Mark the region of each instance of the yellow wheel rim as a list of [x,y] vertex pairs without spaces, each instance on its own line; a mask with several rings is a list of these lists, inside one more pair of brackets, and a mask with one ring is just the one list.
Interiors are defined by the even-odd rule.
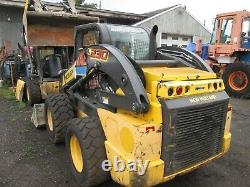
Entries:
[[50,110],[48,108],[47,112],[47,116],[49,129],[51,131],[53,131],[53,123],[52,114]]
[[81,173],[83,169],[83,158],[81,149],[80,144],[76,136],[74,134],[72,137],[71,135],[70,142],[70,148],[71,156],[74,166],[77,171],[77,172]]

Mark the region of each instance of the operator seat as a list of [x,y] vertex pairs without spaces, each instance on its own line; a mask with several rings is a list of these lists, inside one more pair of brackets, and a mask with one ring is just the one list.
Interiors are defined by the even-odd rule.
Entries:
[[49,55],[45,57],[44,63],[44,67],[43,69],[44,73],[44,77],[49,78],[59,78],[60,76],[59,72],[62,70],[62,66],[61,61],[62,56],[57,54],[51,54],[53,55]]

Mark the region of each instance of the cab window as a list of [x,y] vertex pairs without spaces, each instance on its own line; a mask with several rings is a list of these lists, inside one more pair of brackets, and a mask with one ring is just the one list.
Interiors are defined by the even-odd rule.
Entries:
[[227,19],[224,19],[222,22],[221,32],[220,43],[224,44],[228,44],[232,43],[232,33],[233,19],[231,18]]
[[99,44],[99,31],[93,30],[92,31],[88,31],[83,34],[83,46],[85,47],[87,46]]
[[211,44],[215,44],[216,42],[216,36],[219,24],[217,23],[219,23],[218,20],[219,19],[214,19],[214,26],[213,31],[211,37],[211,41],[210,42]]
[[111,38],[111,42],[114,46],[120,50],[127,56],[135,60],[143,60],[148,59],[149,51],[149,36],[145,29],[135,27],[123,26],[112,25],[108,25],[109,31],[110,29]]
[[247,18],[243,20],[242,31],[242,36],[245,37],[250,37],[250,18]]

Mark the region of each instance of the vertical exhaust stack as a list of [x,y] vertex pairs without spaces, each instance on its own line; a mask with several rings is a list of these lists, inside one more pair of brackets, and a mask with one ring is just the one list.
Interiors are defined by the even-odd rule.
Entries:
[[154,60],[155,58],[156,51],[157,49],[156,36],[158,32],[158,27],[156,24],[152,29],[150,33],[150,37],[149,48],[149,58],[150,60]]

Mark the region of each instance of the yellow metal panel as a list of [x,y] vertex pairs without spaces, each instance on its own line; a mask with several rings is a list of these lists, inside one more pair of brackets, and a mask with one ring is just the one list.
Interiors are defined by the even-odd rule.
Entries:
[[15,96],[18,101],[23,101],[24,92],[25,90],[24,91],[25,86],[25,82],[22,80],[18,79],[16,89]]
[[153,81],[158,81],[162,80],[167,81],[172,81],[191,80],[197,80],[208,79],[212,79],[216,78],[216,74],[188,67],[182,68],[176,68],[158,67],[145,67],[144,69],[143,67],[144,74],[145,72],[146,79]]
[[[210,80],[206,80],[186,81],[171,81],[167,82],[159,83],[157,89],[158,91],[157,96],[163,98],[171,99],[184,96],[188,96],[201,94],[218,92],[223,91],[225,88],[223,81],[220,79],[211,79]],[[178,87],[182,87],[182,93],[178,95],[176,92],[177,88]],[[168,93],[168,91],[170,88],[174,90],[173,95],[169,96]],[[215,88],[216,85],[216,90]]]
[[231,123],[232,113],[232,106],[230,105],[227,107],[231,109],[231,110],[227,111],[227,114],[225,126],[224,135],[228,134],[229,132],[230,134]]
[[51,94],[59,93],[59,81],[54,81],[56,82],[42,82],[40,85],[42,97],[44,99],[46,99],[50,93]]
[[146,113],[140,115],[140,119],[141,118],[146,121],[154,124],[161,124],[162,122],[162,108],[160,104],[158,103],[160,102],[155,103],[157,102],[151,102],[150,106],[149,107],[149,111]]
[[[115,172],[113,167],[112,166],[111,175],[112,179],[118,183],[123,185],[124,186],[136,186],[134,187],[141,186],[151,186],[156,185],[163,181],[164,169],[164,162],[160,159],[156,159],[158,160],[150,160],[149,165],[147,169],[145,174],[141,176],[139,175],[135,172],[129,172],[126,170],[122,172]],[[119,149],[115,148],[110,142],[106,141],[105,146],[107,154],[107,158],[111,161],[112,165],[114,165],[114,157],[116,157],[120,160],[122,160],[127,164],[129,161],[129,159],[125,157],[126,156],[122,154]]]
[[[126,162],[127,164],[127,160],[125,156],[108,141],[105,141],[105,146],[108,160],[111,161],[112,165],[114,165],[114,157],[116,157],[120,160],[122,160]],[[112,167],[111,174],[112,179],[116,182],[125,186],[129,186],[130,183],[129,178],[129,172],[126,170],[122,172],[116,172],[114,171],[114,167]]]
[[157,67],[145,67],[143,69],[146,81],[146,92],[152,94],[152,98],[155,99],[154,94],[156,88],[160,81],[161,82],[165,82],[169,81],[174,82],[189,81],[206,80],[210,80],[215,79],[217,78],[215,73],[212,73],[192,68],[177,68]]
[[126,127],[123,127],[120,131],[120,139],[121,145],[125,150],[127,152],[132,153],[135,145],[134,137],[133,136],[132,131],[130,131],[130,129]]
[[[124,155],[129,159],[131,158],[142,159],[159,159],[160,157],[162,136],[161,124],[146,123],[146,121],[134,116],[128,114],[118,113],[113,113],[103,109],[98,109],[98,114],[102,124],[106,138],[114,146]],[[130,145],[126,145],[126,141],[128,144]]]
[[67,70],[63,76],[62,81],[62,86],[63,86],[76,78],[76,74],[75,65],[72,66]]
[[228,133],[224,135],[223,148],[223,152],[225,153],[229,151],[231,139],[231,133]]
[[125,95],[121,88],[120,88],[116,90],[116,94],[120,96],[124,96]]
[[88,117],[87,114],[86,114],[82,111],[78,110],[77,113],[77,117],[79,118],[83,118]]
[[147,123],[157,124],[161,124],[162,122],[162,108],[159,102],[151,102],[149,106],[149,111],[146,113],[141,114],[137,115],[131,112],[126,111],[122,109],[117,109],[118,113],[126,114],[132,116],[136,118],[139,118]]

